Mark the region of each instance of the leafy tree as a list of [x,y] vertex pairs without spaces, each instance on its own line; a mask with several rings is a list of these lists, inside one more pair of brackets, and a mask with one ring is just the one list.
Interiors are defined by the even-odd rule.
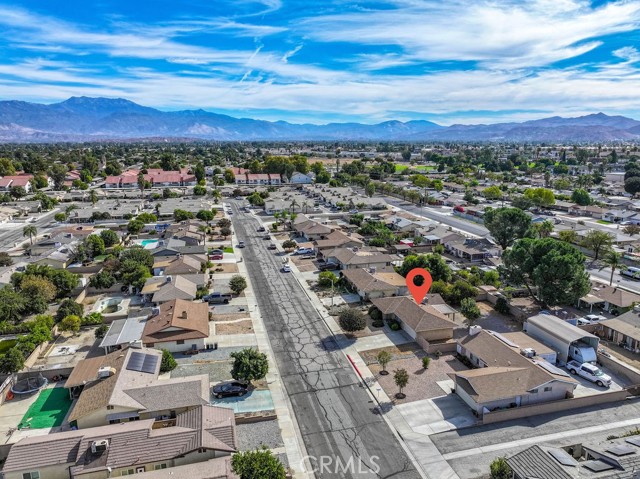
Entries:
[[518,208],[506,208],[486,208],[484,218],[484,224],[495,240],[504,250],[511,245],[518,239],[525,237],[531,225],[531,218],[522,210]]
[[476,298],[478,290],[471,284],[463,279],[459,279],[454,284],[449,284],[442,281],[434,281],[431,288],[430,292],[440,294],[446,302],[455,305],[459,305],[464,298]]
[[524,197],[528,199],[538,206],[547,207],[555,204],[555,197],[553,191],[545,188],[528,188],[524,193]]
[[80,331],[81,323],[81,318],[76,315],[68,315],[62,319],[58,326],[61,331],[71,332],[76,333]]
[[11,187],[10,190],[10,194],[12,197],[17,199],[25,197],[27,193],[24,187],[20,186],[16,186],[18,187]]
[[193,187],[193,194],[196,196],[202,196],[206,195],[207,191],[207,190],[205,186],[197,185]]
[[265,202],[261,195],[257,192],[253,193],[247,197],[247,201],[252,205],[255,206],[264,206]]
[[196,164],[196,165],[193,170],[193,174],[195,175],[197,181],[200,182],[204,180],[205,180],[205,170],[204,165],[202,161],[201,161]]
[[380,365],[383,371],[386,373],[386,368],[387,364],[391,361],[391,355],[388,351],[384,350],[381,350],[376,357],[377,361]]
[[8,253],[4,252],[0,252],[0,267],[4,267],[13,265],[13,260],[11,256]]
[[512,206],[519,209],[523,211],[527,210],[533,206],[533,202],[528,198],[524,196],[518,196],[511,201]]
[[105,247],[110,247],[114,245],[119,243],[119,238],[118,234],[113,231],[109,229],[105,229],[100,232],[100,237],[103,241]]
[[234,183],[235,181],[235,176],[232,170],[230,169],[226,169],[224,173],[224,180],[228,183]]
[[103,323],[104,319],[102,314],[98,312],[92,312],[82,318],[81,325],[85,326],[94,325],[99,325]]
[[18,372],[23,369],[25,360],[24,356],[20,349],[16,347],[10,349],[4,354],[0,355],[0,372],[4,374],[13,374]]
[[143,222],[136,219],[134,219],[129,222],[127,226],[127,231],[131,234],[137,235],[138,234],[144,229],[145,225]]
[[578,188],[573,191],[571,198],[572,201],[579,205],[584,206],[590,205],[593,201],[591,197],[588,192],[584,189]]
[[626,192],[631,194],[635,196],[636,194],[640,192],[640,177],[635,176],[625,180],[624,187]]
[[274,456],[270,450],[263,446],[264,448],[253,451],[244,451],[233,454],[231,458],[231,465],[232,471],[242,479],[285,479],[286,473],[284,466],[277,457]]
[[428,369],[431,361],[431,358],[428,356],[424,356],[422,359],[423,370],[424,369]]
[[460,307],[460,312],[464,315],[466,319],[466,323],[470,326],[474,324],[481,316],[481,312],[475,300],[471,298],[465,298],[461,300]]
[[614,274],[616,269],[620,271],[626,270],[627,266],[623,262],[623,254],[612,250],[607,251],[602,260],[603,266],[598,270],[602,271],[601,270],[607,267],[611,269],[610,286],[612,285]]
[[[412,269],[419,268],[423,268],[429,271],[434,281],[441,280],[447,282],[451,280],[452,274],[450,269],[443,258],[439,254],[431,253],[433,254],[410,255],[405,258],[402,264],[398,269],[398,273],[403,276],[406,277]],[[418,284],[418,280],[417,277],[415,283]]]
[[54,220],[58,222],[62,222],[66,221],[67,217],[67,214],[62,212],[60,213],[56,213],[54,216]]
[[160,369],[160,373],[165,373],[174,370],[177,366],[177,362],[173,356],[171,352],[166,349],[162,349],[162,355]]
[[228,218],[220,218],[222,219],[218,220],[217,225],[219,228],[230,227],[232,223],[231,222]]
[[144,286],[147,280],[151,275],[149,267],[143,264],[136,263],[131,260],[121,262],[122,272],[121,277],[121,281],[124,285],[132,287],[140,291]]
[[375,193],[375,187],[374,183],[370,182],[365,186],[365,193],[368,197],[372,197]]
[[194,217],[193,213],[190,212],[185,210],[179,209],[175,209],[173,213],[174,218],[176,222],[180,222],[185,221],[191,219],[195,218]]
[[576,231],[574,230],[563,230],[558,233],[558,236],[560,240],[568,243],[574,244],[578,242],[578,236]]
[[553,232],[554,228],[554,223],[549,220],[544,220],[544,221],[532,224],[532,230],[536,237],[542,238],[549,237],[552,232]]
[[1,289],[0,290],[0,322],[7,322],[15,324],[19,322],[27,309],[27,298],[14,290],[11,286],[8,285]]
[[81,317],[83,314],[83,306],[77,303],[71,299],[65,299],[60,305],[56,313],[56,319],[58,322],[63,320],[66,316],[77,316]]
[[267,375],[269,368],[268,360],[266,355],[252,348],[245,348],[245,349],[231,353],[230,357],[234,360],[232,368],[231,374],[234,379],[248,382],[263,379]]
[[366,326],[366,318],[360,310],[347,307],[341,310],[339,314],[339,322],[340,326],[344,331],[351,332],[363,330]]
[[[502,272],[509,282],[516,285],[524,285],[528,290],[531,296],[539,302],[550,306],[572,304],[587,293],[591,288],[589,275],[585,268],[584,255],[568,243],[560,242],[550,238],[538,239],[525,238],[516,242],[511,250],[504,252]],[[532,292],[533,287],[538,287],[537,295]]]
[[46,311],[48,304],[57,296],[57,290],[51,281],[43,277],[37,276],[28,276],[23,279],[20,285],[20,293],[26,300],[26,309],[31,312],[36,313],[42,313]]
[[236,294],[240,294],[247,286],[246,280],[243,276],[239,275],[234,275],[229,281],[229,288]]
[[87,252],[91,258],[105,254],[105,243],[99,235],[92,234],[87,237],[84,242],[87,249]]
[[503,297],[499,297],[496,302],[495,307],[494,307],[496,311],[502,314],[510,314],[510,309],[508,301]]
[[96,339],[103,339],[106,335],[109,329],[109,325],[105,324],[102,324],[96,329],[94,334]]
[[136,221],[139,221],[145,224],[149,224],[157,222],[157,217],[155,214],[147,212],[143,212],[136,216]]
[[196,213],[196,218],[207,223],[207,225],[210,225],[210,222],[214,219],[215,215],[212,210],[201,210]]
[[484,189],[483,193],[484,197],[488,200],[498,200],[502,198],[503,196],[503,192],[498,186],[494,185]]
[[282,247],[286,250],[291,250],[296,248],[297,247],[297,243],[293,240],[290,239],[286,240],[282,243]]
[[27,237],[28,235],[30,242],[30,244],[33,245],[33,238],[37,236],[37,228],[33,225],[27,225],[23,227],[23,237]]
[[499,457],[494,460],[490,465],[490,479],[511,479],[512,475],[512,472],[505,458],[503,457]]
[[628,235],[632,236],[636,235],[640,233],[640,226],[635,224],[630,224],[632,225],[628,225],[623,228],[623,232]]
[[333,272],[329,271],[324,271],[318,274],[318,285],[322,287],[330,287],[338,283],[338,278]]
[[613,236],[609,233],[599,230],[594,229],[587,233],[582,240],[581,245],[585,248],[594,252],[594,259],[597,260],[601,252],[610,248],[613,242]]
[[394,381],[399,390],[398,396],[403,396],[402,390],[407,386],[409,381],[409,377],[408,373],[406,369],[401,368],[394,371]]
[[220,228],[220,235],[224,237],[225,238],[231,235],[232,232],[230,228],[228,227],[222,227],[224,228]]

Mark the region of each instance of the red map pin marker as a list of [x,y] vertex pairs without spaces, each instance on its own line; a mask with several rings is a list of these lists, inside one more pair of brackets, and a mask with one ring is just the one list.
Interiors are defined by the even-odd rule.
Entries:
[[[419,304],[423,301],[432,284],[432,278],[429,272],[423,268],[414,268],[406,275],[406,284],[416,303]],[[421,286],[414,284],[414,278],[417,276],[421,276],[424,280]]]

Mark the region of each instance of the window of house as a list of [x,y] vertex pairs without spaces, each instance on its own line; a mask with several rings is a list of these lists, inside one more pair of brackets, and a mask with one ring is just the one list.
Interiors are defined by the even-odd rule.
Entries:
[[548,386],[544,388],[545,393],[546,392],[548,392],[552,391],[552,387],[550,386]]
[[177,344],[180,345],[184,344],[184,340],[180,340],[176,341]]
[[532,388],[531,393],[534,394],[538,393],[538,389],[536,388],[534,389],[533,390]]
[[113,410],[114,408],[114,406],[112,405],[107,405],[107,410]]
[[127,469],[129,470],[124,470],[121,472],[121,476],[126,476],[135,474],[135,473],[134,469]]
[[111,419],[110,421],[109,419],[109,424],[115,424],[120,423],[120,419]]
[[165,463],[161,463],[163,464],[158,464],[154,465],[154,470],[166,469],[167,468],[167,464]]
[[22,479],[40,479],[40,475],[38,471],[33,471],[31,472],[23,473],[22,477],[24,478]]

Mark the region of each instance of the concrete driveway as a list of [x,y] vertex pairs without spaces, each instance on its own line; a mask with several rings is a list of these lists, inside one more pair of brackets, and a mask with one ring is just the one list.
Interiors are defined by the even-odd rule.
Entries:
[[605,368],[599,366],[601,370],[612,378],[612,384],[608,387],[601,387],[590,381],[577,375],[571,375],[572,378],[579,382],[579,384],[574,392],[574,397],[581,397],[604,393],[604,392],[619,391],[623,389],[625,384],[623,380],[613,372]]
[[467,405],[456,394],[449,394],[440,397],[407,403],[396,406],[412,429],[416,432],[421,434],[428,435],[475,425],[477,420]]

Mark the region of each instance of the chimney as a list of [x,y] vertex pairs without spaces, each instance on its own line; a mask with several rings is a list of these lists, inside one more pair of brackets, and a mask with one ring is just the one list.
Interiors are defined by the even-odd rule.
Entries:
[[182,317],[183,319],[187,319],[188,317],[188,315],[187,310],[183,310],[181,318]]

